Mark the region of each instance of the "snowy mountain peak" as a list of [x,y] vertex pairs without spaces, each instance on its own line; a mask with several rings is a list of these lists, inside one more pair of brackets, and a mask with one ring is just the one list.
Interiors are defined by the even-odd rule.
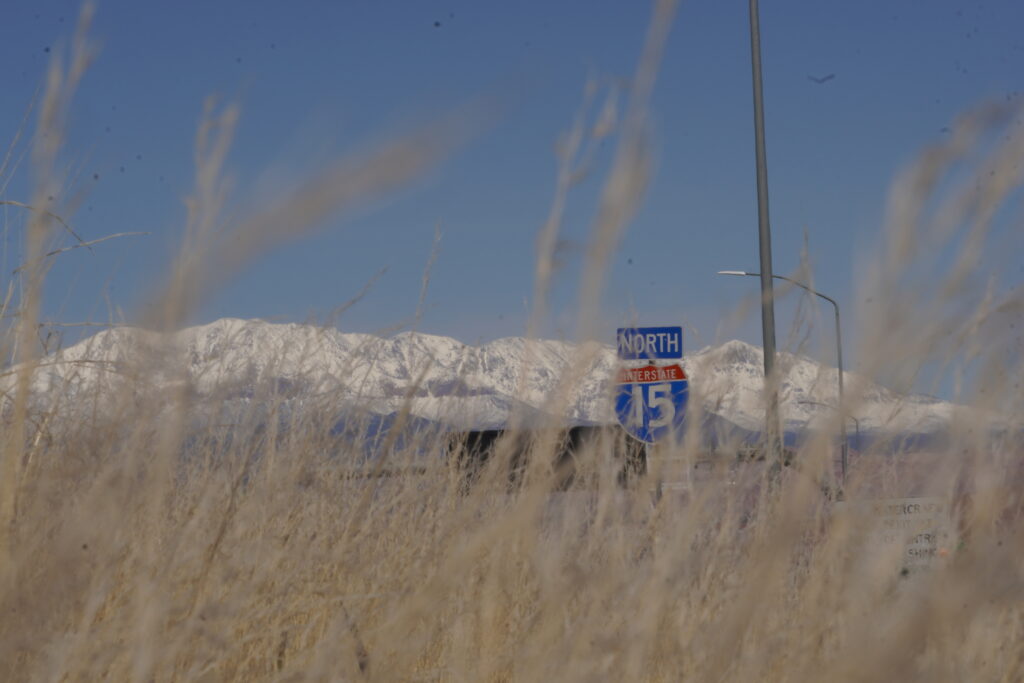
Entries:
[[730,340],[716,347],[707,347],[701,351],[699,355],[707,355],[710,361],[720,365],[754,365],[763,367],[764,355],[761,348],[739,340]]

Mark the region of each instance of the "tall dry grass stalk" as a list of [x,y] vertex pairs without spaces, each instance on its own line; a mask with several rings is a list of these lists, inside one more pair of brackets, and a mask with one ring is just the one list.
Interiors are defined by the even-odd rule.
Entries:
[[[648,472],[620,486],[616,438],[605,434],[576,454],[576,477],[564,492],[551,465],[560,438],[555,428],[505,439],[471,485],[446,451],[449,437],[435,432],[373,434],[368,423],[332,435],[337,395],[321,395],[301,414],[288,410],[276,387],[257,384],[250,409],[239,411],[214,398],[197,399],[172,334],[203,294],[254,257],[354,203],[413,178],[456,140],[447,122],[326,171],[264,213],[232,226],[222,224],[223,172],[236,110],[208,108],[197,143],[197,186],[189,205],[189,229],[139,348],[104,373],[91,396],[30,390],[39,362],[34,340],[49,219],[36,211],[27,218],[27,261],[4,350],[17,350],[14,391],[4,397],[0,502],[4,536],[0,590],[0,679],[14,680],[437,680],[608,681],[1021,680],[1024,676],[1024,528],[1021,524],[1020,357],[1014,324],[1023,303],[1019,289],[1005,292],[976,272],[992,218],[1019,190],[1023,145],[1016,111],[986,109],[964,119],[949,144],[930,151],[894,185],[886,243],[866,284],[861,362],[895,381],[938,364],[974,364],[950,443],[925,453],[858,452],[842,505],[835,504],[834,449],[827,438],[809,439],[788,466],[704,453],[697,433],[659,451]],[[596,223],[581,303],[581,330],[589,333],[609,256],[639,199],[646,176],[646,106],[672,5],[658,7]],[[955,537],[928,566],[905,572],[902,546],[882,544],[852,501],[923,494],[953,503]],[[51,70],[34,156],[39,193],[53,192],[60,126],[87,52],[77,40],[69,71]],[[607,135],[611,116],[589,131],[585,112],[566,140],[551,216],[539,239],[536,299],[542,301],[550,281],[561,210],[591,135]],[[940,282],[927,266],[960,239],[970,246]],[[516,440],[525,441],[531,457],[518,487],[508,485]],[[321,342],[314,335],[298,354],[314,358]],[[998,432],[991,427],[992,410],[1009,405]],[[851,386],[848,415],[865,399]],[[997,238],[1017,247],[1019,226]],[[567,390],[554,392],[553,409],[566,402]]]

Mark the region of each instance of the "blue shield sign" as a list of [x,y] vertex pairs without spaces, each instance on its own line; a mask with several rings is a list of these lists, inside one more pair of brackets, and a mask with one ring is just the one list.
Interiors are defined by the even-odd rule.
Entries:
[[680,365],[658,366],[651,365],[640,368],[623,368],[619,374],[615,403],[617,418],[625,430],[634,437],[646,443],[655,443],[670,435],[681,436],[683,432],[685,409],[688,397],[688,378]]

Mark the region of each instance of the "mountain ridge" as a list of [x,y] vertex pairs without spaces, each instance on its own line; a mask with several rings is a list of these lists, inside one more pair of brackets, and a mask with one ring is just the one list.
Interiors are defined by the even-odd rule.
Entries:
[[[32,380],[33,392],[41,397],[57,391],[77,398],[130,389],[132,380],[145,375],[158,388],[181,385],[200,398],[252,396],[259,386],[298,397],[332,397],[340,405],[359,405],[383,414],[407,406],[413,415],[468,426],[501,424],[517,406],[552,413],[576,423],[607,423],[615,420],[611,404],[611,382],[619,364],[613,347],[592,342],[577,344],[562,341],[506,337],[473,347],[449,337],[407,330],[387,338],[303,324],[226,318],[184,329],[168,335],[129,326],[107,329],[43,359]],[[691,394],[706,412],[716,414],[745,429],[758,431],[764,420],[762,349],[746,342],[732,340],[685,355],[681,362],[691,379]],[[850,410],[862,429],[928,431],[949,422],[954,404],[924,396],[896,394],[852,372],[843,373],[848,393],[863,399]],[[834,418],[837,370],[800,355],[778,353],[780,409],[786,428],[801,429]],[[13,388],[13,378],[7,377],[7,392]]]

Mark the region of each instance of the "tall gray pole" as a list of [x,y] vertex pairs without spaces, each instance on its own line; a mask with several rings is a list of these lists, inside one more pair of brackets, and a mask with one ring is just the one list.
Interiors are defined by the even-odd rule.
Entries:
[[765,143],[758,0],[749,0],[753,87],[755,142],[759,227],[760,275],[762,302],[762,329],[764,360],[766,408],[766,434],[769,455],[774,459],[781,457],[777,391],[774,367],[776,347],[774,309],[773,282]]
[[[844,371],[842,357],[841,334],[839,307],[836,301],[829,299],[834,306],[835,316],[838,371],[838,377],[839,409],[841,425],[841,472],[843,485],[845,485],[847,477],[849,454],[849,447],[845,419],[845,409],[843,387],[843,377]],[[857,421],[857,431],[859,437],[859,421]]]

